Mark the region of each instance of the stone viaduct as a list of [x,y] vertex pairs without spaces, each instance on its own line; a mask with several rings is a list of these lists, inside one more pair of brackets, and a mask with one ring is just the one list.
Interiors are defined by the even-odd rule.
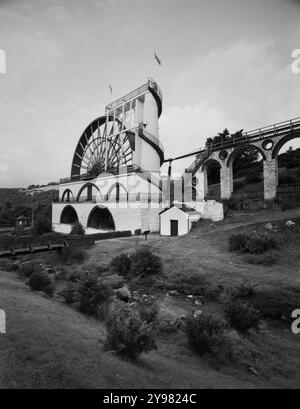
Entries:
[[208,166],[212,163],[219,164],[220,170],[221,199],[230,199],[233,192],[233,161],[244,149],[253,149],[258,151],[261,155],[263,159],[264,178],[264,200],[271,200],[276,197],[278,184],[278,155],[282,147],[289,141],[296,138],[300,138],[300,118],[294,119],[244,133],[240,137],[232,139],[221,144],[212,144],[200,153],[192,164],[186,171],[197,177],[197,200],[204,200],[208,191],[208,183],[207,172]]

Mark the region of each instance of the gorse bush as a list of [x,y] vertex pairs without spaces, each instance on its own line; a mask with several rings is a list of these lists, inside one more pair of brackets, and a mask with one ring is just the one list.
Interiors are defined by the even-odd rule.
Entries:
[[85,234],[85,230],[82,225],[81,223],[77,223],[73,225],[71,230],[70,234],[75,235],[83,235]]
[[235,251],[244,254],[262,254],[269,250],[276,249],[278,245],[277,241],[272,237],[265,234],[252,233],[252,234],[241,233],[230,236],[229,241],[229,251],[231,252]]
[[146,353],[157,348],[156,343],[156,329],[152,322],[148,323],[147,320],[143,319],[137,310],[130,306],[122,304],[115,303],[111,308],[109,313],[106,318],[107,333],[106,346],[116,351],[119,356],[135,361],[142,353]]
[[188,341],[190,345],[198,355],[202,356],[209,353],[216,353],[221,346],[226,344],[224,334],[224,323],[218,319],[210,315],[201,315],[196,318],[191,317],[187,319],[185,330],[187,337]]
[[97,316],[99,306],[103,303],[108,303],[112,295],[112,290],[108,285],[101,283],[96,275],[92,274],[89,274],[79,281],[77,287],[75,296],[78,307],[80,311],[86,314],[90,315]]
[[86,260],[87,255],[86,251],[80,248],[73,248],[67,247],[69,248],[63,247],[58,254],[58,262],[62,264],[73,264],[82,263]]
[[260,320],[260,315],[259,311],[247,303],[234,297],[230,297],[225,303],[224,310],[225,308],[225,313],[226,317],[232,326],[236,329],[242,332],[245,332],[252,328],[257,328]]
[[159,275],[163,272],[163,267],[161,257],[156,254],[153,251],[150,247],[142,247],[133,254],[131,258],[131,264],[130,273],[135,276],[138,276],[146,278],[150,276]]
[[68,304],[72,304],[75,303],[76,299],[77,284],[73,282],[69,281],[67,284],[64,288],[59,294],[66,300],[64,301]]
[[19,268],[19,275],[24,278],[29,278],[33,273],[40,272],[41,270],[41,268],[39,264],[35,262],[24,262],[26,263],[22,263]]
[[127,276],[130,272],[131,263],[131,259],[129,255],[126,253],[124,252],[119,255],[113,258],[110,265],[112,265],[111,266],[115,272],[122,276]]
[[28,280],[28,284],[31,290],[36,291],[41,291],[45,293],[50,296],[53,296],[55,289],[54,283],[53,282],[51,278],[46,272],[42,271],[37,271],[33,273],[32,273],[29,278]]

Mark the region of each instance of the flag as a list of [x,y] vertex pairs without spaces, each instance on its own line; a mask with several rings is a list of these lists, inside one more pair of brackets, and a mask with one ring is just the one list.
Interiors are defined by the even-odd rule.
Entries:
[[109,82],[109,88],[112,95],[113,92],[112,87],[110,83]]
[[156,60],[159,65],[162,65],[161,61],[158,57],[156,53],[157,52],[154,52],[154,56]]

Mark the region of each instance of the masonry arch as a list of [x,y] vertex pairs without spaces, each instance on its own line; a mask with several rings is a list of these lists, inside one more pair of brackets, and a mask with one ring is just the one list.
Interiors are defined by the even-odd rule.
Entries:
[[272,152],[272,157],[273,159],[277,159],[279,154],[281,150],[284,146],[285,144],[294,139],[300,138],[300,132],[293,132],[288,134],[279,141],[275,146]]
[[88,182],[82,186],[77,195],[76,200],[77,202],[84,201],[91,201],[95,200],[96,197],[99,193],[101,197],[101,193],[100,190],[94,183]]
[[87,223],[87,227],[88,227],[101,230],[115,230],[115,225],[113,217],[110,211],[105,207],[103,207],[97,206],[93,208],[88,217]]
[[60,219],[60,223],[65,224],[75,224],[79,221],[77,213],[74,208],[70,205],[67,205],[62,211]]
[[128,193],[125,187],[121,183],[117,182],[111,186],[107,193],[107,200],[112,201],[118,202],[121,201],[128,201]]
[[248,193],[255,195],[259,198],[263,195],[264,189],[264,162],[266,159],[266,154],[261,148],[254,145],[244,145],[233,151],[228,160],[227,165],[231,168],[232,178],[232,192],[241,194]]
[[62,198],[62,202],[73,202],[74,200],[74,196],[71,190],[70,189],[66,189],[63,193]]
[[210,158],[203,164],[202,169],[204,173],[205,183],[206,188],[205,191],[205,198],[219,200],[221,195],[221,169],[222,167],[220,162],[216,159]]

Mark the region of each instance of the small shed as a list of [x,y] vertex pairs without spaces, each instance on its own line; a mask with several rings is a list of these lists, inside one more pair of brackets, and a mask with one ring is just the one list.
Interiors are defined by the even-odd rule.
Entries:
[[22,215],[16,218],[16,226],[17,228],[21,228],[28,227],[29,225],[29,221],[28,217]]
[[199,212],[192,208],[185,205],[174,205],[169,208],[163,210],[160,214],[160,234],[166,236],[179,236],[188,234],[190,231],[192,226],[192,222],[198,221],[201,216],[200,212]]

